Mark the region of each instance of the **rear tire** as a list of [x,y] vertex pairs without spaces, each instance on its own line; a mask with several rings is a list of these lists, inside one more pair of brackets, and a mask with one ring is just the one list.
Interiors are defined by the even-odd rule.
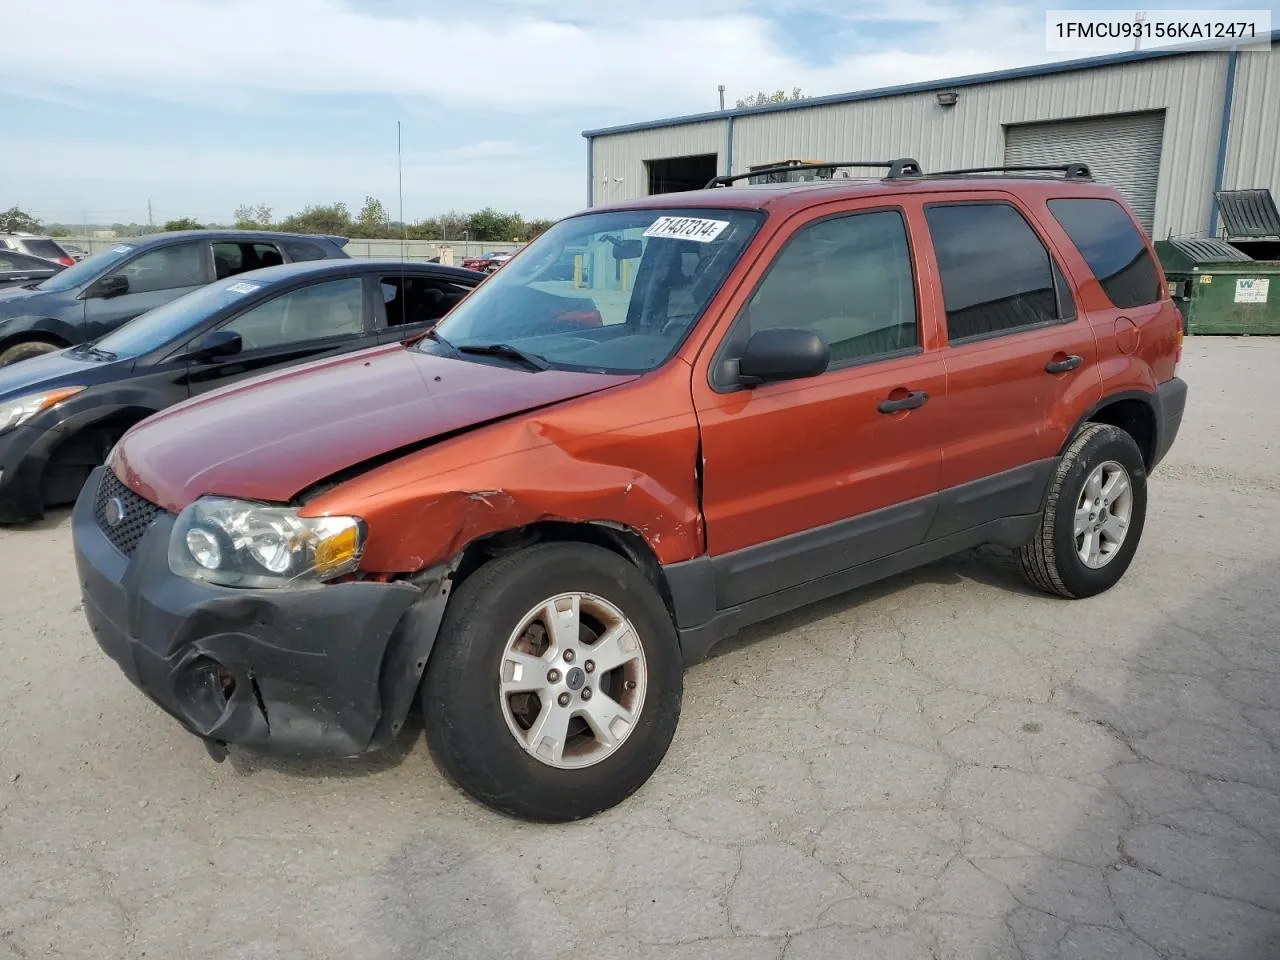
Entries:
[[63,346],[45,341],[35,340],[19,343],[0,351],[0,366],[4,366],[44,354],[58,351],[65,348]]
[[1089,423],[1077,435],[1062,458],[1053,479],[1039,530],[1031,542],[1018,550],[1019,566],[1027,581],[1044,591],[1075,599],[1093,596],[1112,587],[1125,573],[1137,549],[1144,526],[1147,500],[1146,468],[1142,455],[1132,436],[1115,426]]
[[441,768],[466,792],[497,811],[533,821],[564,822],[589,816],[620,803],[647,781],[664,757],[677,726],[682,694],[683,666],[676,630],[657,589],[632,563],[601,547],[574,543],[541,544],[487,563],[465,580],[451,598],[420,691],[428,743]]

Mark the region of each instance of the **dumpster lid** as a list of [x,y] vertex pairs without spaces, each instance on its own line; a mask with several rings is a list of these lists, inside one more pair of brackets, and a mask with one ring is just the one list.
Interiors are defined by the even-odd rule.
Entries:
[[1258,237],[1280,237],[1280,213],[1268,188],[1221,191],[1215,194],[1223,224],[1229,237],[1237,238]]
[[1252,262],[1252,257],[1222,239],[1202,237],[1198,238],[1171,238],[1167,243],[1189,261],[1192,265],[1199,264],[1241,262]]

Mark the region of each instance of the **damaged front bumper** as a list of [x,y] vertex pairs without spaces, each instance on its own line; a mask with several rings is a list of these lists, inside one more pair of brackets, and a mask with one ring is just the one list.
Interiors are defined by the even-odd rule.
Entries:
[[86,618],[98,643],[138,688],[219,754],[222,744],[238,744],[269,755],[346,758],[386,746],[399,733],[416,692],[447,600],[448,570],[433,571],[412,583],[352,582],[300,588],[244,590],[214,586],[177,576],[168,567],[167,550],[175,515],[161,512],[128,557],[117,549],[100,526],[93,507],[106,468],[99,468],[85,485],[72,515],[75,556]]

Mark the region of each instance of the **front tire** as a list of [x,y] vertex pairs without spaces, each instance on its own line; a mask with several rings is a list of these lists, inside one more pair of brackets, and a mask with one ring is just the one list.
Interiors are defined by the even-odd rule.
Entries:
[[1042,590],[1070,598],[1083,598],[1102,593],[1120,580],[1131,562],[1143,532],[1147,499],[1147,477],[1144,459],[1132,436],[1112,425],[1089,423],[1077,435],[1062,458],[1053,479],[1039,530],[1033,540],[1018,551],[1020,569],[1028,581]]
[[420,692],[429,747],[447,774],[470,795],[498,811],[533,821],[560,822],[584,818],[620,803],[641,786],[659,765],[675,732],[681,704],[683,667],[676,631],[657,589],[635,566],[611,551],[588,544],[542,544],[489,562],[463,582],[451,599]]
[[0,352],[0,367],[5,366],[35,357],[43,354],[55,352],[64,348],[58,345],[45,341],[34,340],[15,344]]

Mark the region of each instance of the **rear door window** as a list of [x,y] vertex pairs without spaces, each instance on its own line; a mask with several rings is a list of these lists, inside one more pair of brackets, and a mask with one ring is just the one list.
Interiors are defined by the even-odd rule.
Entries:
[[212,244],[213,256],[215,268],[215,279],[223,279],[247,271],[278,265],[284,262],[281,252],[275,244],[267,242],[252,242],[220,241]]
[[470,292],[472,286],[455,281],[432,277],[385,275],[379,277],[379,287],[384,303],[386,322],[389,327],[404,326],[435,321],[441,318]]
[[928,205],[925,211],[941,276],[949,341],[954,343],[996,336],[1073,318],[1075,311],[1061,274],[1042,241],[1014,206],[1001,202],[960,203]]
[[1120,204],[1104,198],[1074,198],[1048,201],[1049,208],[1077,248],[1115,307],[1125,309],[1156,303],[1160,298],[1160,284],[1155,262],[1136,226]]

